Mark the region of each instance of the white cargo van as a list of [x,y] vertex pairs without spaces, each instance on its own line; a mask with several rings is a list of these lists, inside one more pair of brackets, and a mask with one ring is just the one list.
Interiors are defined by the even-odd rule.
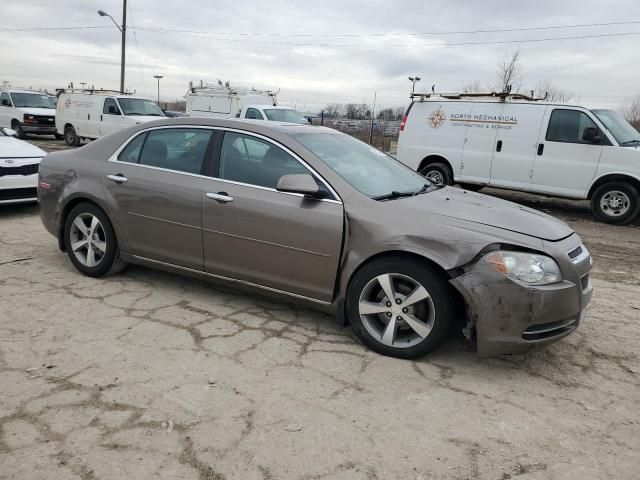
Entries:
[[592,211],[596,218],[607,223],[624,224],[634,220],[640,209],[640,134],[614,110],[585,108],[581,106],[552,104],[522,95],[470,94],[455,94],[445,95],[423,94],[414,96],[401,125],[397,158],[435,183],[451,184],[457,181],[472,190],[489,186],[577,199],[590,199]]
[[0,128],[10,128],[17,132],[18,138],[24,138],[26,134],[49,135],[57,135],[55,123],[55,98],[45,93],[35,91],[12,89],[0,89]]
[[153,101],[114,91],[100,90],[84,90],[62,89],[58,91],[58,99],[56,111],[56,126],[59,134],[63,134],[67,145],[78,146],[83,139],[95,139],[134,125],[164,117],[164,113]]
[[231,88],[228,83],[224,85],[212,85],[202,84],[198,87],[191,84],[185,96],[186,100],[186,113],[190,116],[194,116],[220,118],[238,118],[244,106],[249,105],[262,105],[277,106],[276,93],[269,91],[261,91],[253,89]]

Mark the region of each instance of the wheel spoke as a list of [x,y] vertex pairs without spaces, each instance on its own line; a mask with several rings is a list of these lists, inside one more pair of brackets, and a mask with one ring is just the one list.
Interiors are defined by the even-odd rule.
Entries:
[[92,236],[94,235],[96,227],[99,225],[99,221],[96,216],[92,216],[91,224],[89,230],[89,235]]
[[431,327],[413,315],[403,314],[402,317],[405,322],[423,339],[427,337],[431,331]]
[[392,278],[390,274],[384,274],[377,277],[377,280],[384,292],[389,301],[393,302],[395,299],[395,290],[393,286],[393,282]]
[[388,346],[392,346],[396,336],[397,330],[397,326],[396,317],[394,316],[390,318],[389,322],[385,328],[381,340],[383,344]]
[[75,221],[74,219],[74,224],[80,233],[86,236],[88,235],[88,231],[87,227],[81,217],[76,217]]
[[97,240],[92,242],[94,246],[96,249],[104,254],[106,251],[106,242]]
[[406,307],[414,304],[426,299],[430,297],[430,296],[426,289],[422,285],[418,285],[405,299],[402,305]]
[[96,264],[95,255],[95,251],[94,249],[90,244],[87,249],[87,266],[90,267],[94,267]]
[[362,315],[383,313],[389,311],[389,308],[385,304],[365,301],[361,301],[359,304],[359,313]]
[[71,246],[73,252],[74,250],[74,252],[87,245],[88,241],[85,239],[83,239],[72,243]]

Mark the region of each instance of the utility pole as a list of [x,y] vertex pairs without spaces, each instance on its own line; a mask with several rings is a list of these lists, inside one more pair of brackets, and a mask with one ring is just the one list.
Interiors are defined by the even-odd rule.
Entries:
[[371,120],[369,136],[369,142],[370,146],[372,144],[373,134],[374,123],[375,113],[375,108],[376,102],[377,92],[374,92],[373,109],[372,107],[371,116]]
[[102,10],[98,10],[98,14],[103,17],[109,17],[121,33],[121,64],[120,87],[120,92],[125,94],[125,67],[126,45],[126,20],[127,4],[127,0],[123,0],[122,25],[119,25],[111,15]]
[[157,79],[157,103],[159,107],[160,105],[160,79],[164,78],[163,77],[162,75],[154,75],[153,79],[154,78]]

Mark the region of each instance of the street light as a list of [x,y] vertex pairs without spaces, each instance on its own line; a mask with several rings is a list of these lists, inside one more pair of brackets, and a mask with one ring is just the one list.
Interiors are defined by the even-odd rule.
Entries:
[[415,84],[421,80],[421,78],[416,76],[417,77],[408,77],[409,81],[413,82],[412,83],[412,94],[414,94],[415,90]]
[[123,4],[122,25],[118,25],[114,18],[109,14],[102,10],[99,10],[97,13],[102,17],[109,17],[121,33],[121,64],[120,87],[120,92],[123,93],[125,92],[125,59],[126,37],[126,17],[127,1],[123,0]]
[[162,75],[154,75],[153,79],[157,79],[157,103],[159,107],[160,105],[160,94],[159,96],[160,88],[160,79],[164,78],[163,77]]

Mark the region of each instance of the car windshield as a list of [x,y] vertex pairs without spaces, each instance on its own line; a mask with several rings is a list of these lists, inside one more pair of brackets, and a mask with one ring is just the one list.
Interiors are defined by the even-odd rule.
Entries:
[[308,122],[304,116],[299,112],[295,110],[291,109],[264,109],[264,112],[268,120],[273,121],[277,121],[303,124],[307,124]]
[[604,109],[597,109],[592,111],[614,137],[619,144],[623,146],[636,146],[640,141],[640,133],[624,119],[622,115],[614,110]]
[[154,102],[145,99],[125,98],[118,98],[118,101],[125,115],[159,116],[163,117],[164,115],[162,111]]
[[45,94],[33,93],[15,93],[16,92],[10,94],[15,108],[55,108],[55,98]]
[[426,179],[388,155],[350,136],[338,133],[334,134],[322,133],[301,133],[294,135],[295,139],[320,159],[339,176],[362,193],[374,199],[392,199],[424,192],[425,186],[430,186]]

